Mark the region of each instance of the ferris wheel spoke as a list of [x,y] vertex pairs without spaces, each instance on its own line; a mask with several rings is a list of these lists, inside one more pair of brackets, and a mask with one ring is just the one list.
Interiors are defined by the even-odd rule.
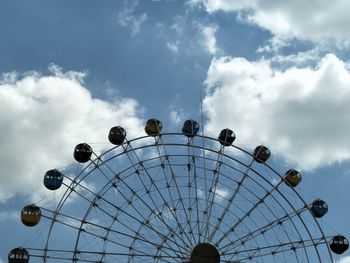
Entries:
[[[278,201],[274,195],[270,195],[272,200],[274,200],[280,209],[283,210],[286,215],[291,214],[291,215],[294,213],[294,215],[299,216],[299,215],[302,211],[297,210],[293,209],[294,212],[288,212],[287,211],[282,204]],[[262,197],[260,197],[254,192],[246,186],[247,185],[242,184],[242,188],[244,188],[246,192],[247,191],[253,196],[259,200]],[[269,211],[274,218],[277,223],[279,221],[278,216],[274,214],[276,213],[270,207],[266,205],[265,210]],[[300,239],[302,239],[302,236],[296,226],[294,221],[290,219],[290,223],[294,228],[296,232]],[[227,227],[227,232],[223,235],[227,236],[226,240],[230,235],[234,233],[235,232],[231,231],[232,227]],[[286,238],[290,243],[292,239],[289,235],[285,228],[282,228],[282,230],[285,234]],[[266,221],[268,222],[270,221],[262,212],[261,216],[265,217]],[[279,240],[280,238],[278,234],[275,234],[275,239]],[[249,178],[256,183],[259,183],[253,177]],[[307,254],[305,248],[305,253],[307,258],[307,262],[310,262]],[[305,210],[307,206],[306,204],[301,210]],[[228,244],[224,245],[225,247],[230,245],[231,243],[230,241]],[[224,253],[229,250],[229,247],[223,252]],[[255,239],[255,237],[251,235],[251,239]],[[248,233],[254,232],[254,229],[253,231],[249,230]],[[270,228],[271,229],[274,233],[274,228]],[[259,229],[258,225],[255,229]],[[239,209],[239,206],[235,208]],[[257,237],[260,235],[254,235]],[[268,243],[266,239],[265,243]],[[237,169],[230,167],[235,170]],[[243,224],[244,219],[241,223]],[[268,191],[267,189],[264,190]],[[288,202],[287,198],[286,201]],[[283,198],[285,198],[284,195]],[[221,175],[224,176],[226,175]],[[248,236],[250,235],[249,233]],[[242,236],[245,237],[247,236]]]
[[[154,214],[150,214],[147,218],[145,216],[143,221],[141,221],[129,214],[125,213],[126,214],[131,218],[138,222],[140,226],[140,228],[143,227],[150,231],[151,231],[151,235],[155,238],[159,238],[161,243],[156,245],[160,248],[163,248],[163,243],[167,244],[167,245],[166,249],[171,248],[171,244],[176,246],[177,247],[177,251],[182,251],[186,249],[185,247],[181,246],[178,242],[174,242],[172,239],[168,239],[169,236],[172,235],[175,230],[170,231],[166,234],[160,233],[157,229],[157,227],[152,225],[151,222],[151,216]],[[146,234],[141,234],[141,233],[140,229],[136,230],[130,228],[127,223],[120,220],[117,216],[113,219],[134,233],[134,238],[133,242],[137,241],[140,235],[143,239],[147,240],[147,236],[144,235]],[[120,214],[125,212],[119,209]]]
[[[53,254],[45,257],[48,259],[53,259],[74,261],[74,260],[78,261],[91,262],[110,262],[111,259],[116,256],[118,257],[121,256],[126,258],[131,256],[132,257],[140,257],[144,259],[148,258],[154,260],[162,260],[162,262],[174,262],[168,260],[173,259],[179,259],[179,255],[159,255],[155,256],[155,255],[151,253],[141,252],[134,253],[136,252],[128,253],[108,252],[88,250],[81,250],[77,251],[77,254],[82,257],[78,259],[68,255],[72,255],[74,251],[70,250],[56,249],[47,249],[46,251]],[[33,254],[38,252],[43,251],[43,249],[31,248],[25,248],[28,250],[34,252],[29,256],[39,258],[43,258],[43,255],[37,254]],[[106,261],[95,261],[97,260],[88,257],[95,256],[101,256],[109,256],[112,258]]]
[[[255,209],[257,209],[258,206],[264,203],[265,199],[270,196],[271,196],[272,192],[278,187],[281,182],[280,183],[274,186],[271,190],[267,191],[265,195],[261,198],[260,198],[258,202],[257,202],[242,216],[240,218],[232,227],[229,232],[228,232],[217,241],[216,243],[219,244],[226,238],[226,234],[229,234],[230,232],[234,232],[237,227],[238,226],[249,216],[250,216]],[[214,231],[211,237],[213,237],[215,233]],[[219,225],[221,221],[219,219],[218,224]]]
[[[275,239],[283,243],[284,238],[288,238],[286,244],[290,244],[295,243],[295,239],[293,233],[294,233],[298,236],[300,240],[305,240],[305,238],[298,227],[296,226],[294,218],[300,218],[301,213],[308,209],[304,207],[298,210],[294,210],[289,214],[286,215],[281,221],[278,219],[271,223],[266,225],[266,228],[262,227],[263,229],[256,231],[250,233],[242,238],[240,238],[240,243],[238,240],[231,244],[225,245],[224,253],[234,250],[240,250],[242,246],[243,246],[247,243],[253,238],[265,237],[269,231],[273,231],[278,230],[283,232],[279,235],[275,233]],[[306,245],[301,247],[297,247],[304,250],[304,254],[305,258],[300,262],[313,262],[313,260],[310,261],[310,257]],[[288,232],[284,226],[286,222],[293,228],[295,232],[291,231],[290,228]],[[298,254],[295,254],[295,258],[299,261],[298,258]],[[309,242],[313,242],[313,239],[310,239]],[[284,236],[280,235],[284,232]],[[315,242],[314,246],[316,247],[317,245]],[[297,240],[296,243],[300,243]],[[315,258],[312,255],[311,258]],[[283,250],[282,252],[287,251]],[[318,250],[315,251],[318,253]]]
[[249,248],[241,250],[236,250],[232,252],[228,252],[224,255],[233,256],[227,261],[230,262],[234,258],[240,260],[250,260],[258,257],[272,255],[274,256],[278,254],[290,251],[290,252],[294,253],[298,250],[301,250],[308,247],[316,247],[323,244],[326,244],[327,242],[323,236],[319,238],[315,238],[308,240],[304,240],[306,239],[286,243],[282,243],[273,245]]
[[[233,242],[227,244],[221,247],[225,254],[227,252],[225,251],[230,251],[231,249],[235,249],[236,247],[249,241],[252,239],[257,237],[261,235],[265,235],[268,231],[272,230],[276,227],[280,226],[285,222],[291,220],[299,214],[308,209],[306,208],[302,208],[297,211],[293,211],[289,214],[287,214],[279,218],[275,219],[271,222],[252,231],[243,236],[239,237]],[[231,229],[227,232],[227,233],[231,232]]]
[[[123,184],[129,191],[131,193],[132,193],[133,198],[135,197],[140,202],[144,205],[144,208],[147,208],[154,216],[160,220],[165,227],[175,235],[178,239],[183,241],[184,243],[183,237],[179,236],[180,234],[173,231],[172,227],[165,221],[167,221],[163,216],[162,214],[157,213],[157,206],[154,200],[151,195],[151,194],[150,190],[147,194],[150,198],[151,201],[153,205],[153,209],[141,196],[139,196],[137,192],[129,186],[129,184],[124,181],[119,175],[115,175],[115,177],[118,181],[118,182]],[[112,173],[114,173],[113,169],[107,164],[106,165],[107,169]],[[127,204],[130,205],[133,203],[131,199],[127,199],[125,200],[129,203]],[[139,214],[141,214],[139,210],[135,208],[135,212]],[[136,173],[137,177],[141,180],[140,175]],[[180,223],[179,226],[181,230],[183,228],[182,227]],[[103,173],[103,172],[100,168],[99,171]],[[186,231],[180,231],[182,233]],[[170,208],[168,210],[172,211]],[[121,193],[121,191],[118,192]]]
[[[167,209],[175,220],[179,228],[181,229],[180,234],[182,236],[182,240],[184,237],[190,242],[188,243],[192,244],[192,242],[190,238],[180,222],[179,222],[177,217],[172,208],[170,207],[169,207],[168,203],[163,195],[161,190],[159,188],[150,174],[147,168],[147,167],[144,166],[143,161],[141,161],[135,150],[136,149],[133,149],[131,145],[129,147],[133,150],[130,152],[132,152],[137,160],[138,163],[136,165],[132,160],[132,159],[129,155],[129,153],[127,153],[128,158],[130,162],[135,168],[135,173],[136,173],[144,188],[148,190],[148,195],[156,211],[157,205],[154,199],[150,193],[149,192],[152,186],[154,189],[155,189],[161,199],[162,199],[163,203],[167,205]],[[138,170],[141,166],[142,170],[143,171],[144,171],[148,178],[151,184],[151,187],[148,189],[143,179]]]
[[[207,162],[206,151],[205,142],[204,129],[203,114],[202,117],[202,123],[201,130],[202,134],[200,135],[202,146],[201,144],[201,149],[200,149],[202,154],[204,179],[204,189],[205,203],[205,207],[208,208],[209,204],[208,199],[209,201],[209,194],[207,191],[208,187],[208,183],[206,179],[207,177]],[[199,241],[200,243],[200,238],[206,227],[209,223],[208,220],[204,221],[200,224],[199,215],[198,216],[198,225],[199,237]],[[197,195],[199,194],[197,193],[196,193]],[[206,236],[206,231],[205,234]]]
[[[199,219],[198,196],[197,174],[196,165],[195,148],[191,146],[193,146],[193,138],[188,138],[187,147],[187,177],[188,199],[188,205],[189,215],[188,224],[194,240],[194,244],[196,244],[197,243],[196,238],[194,232],[194,226],[192,226],[192,218],[193,212],[192,214],[193,208],[191,207],[195,206],[195,215],[196,219],[195,224],[197,227],[198,234],[202,233],[201,232],[199,228]],[[194,197],[192,197],[192,189],[194,189]]]
[[[172,180],[176,182],[177,181],[172,179],[174,179],[174,175],[171,164],[162,141],[162,136],[160,135],[154,138],[158,156],[157,158],[159,161],[158,167],[159,165],[162,174],[166,183],[165,189],[167,189],[166,191],[170,200],[165,204],[165,210],[172,210],[171,216],[175,220],[177,225],[179,229],[180,235],[182,236],[185,234],[181,233],[185,230],[179,228],[181,225],[180,219],[181,212],[188,218],[186,209],[185,208],[182,197],[177,187],[176,186],[177,192],[177,197],[175,197],[171,190],[171,184]],[[170,170],[171,179],[166,172],[167,166]],[[169,234],[167,238],[171,238],[172,233],[169,232]],[[183,209],[178,209],[179,204]],[[162,145],[163,149],[160,148],[160,145]],[[188,234],[192,234],[190,230]],[[171,204],[172,208],[169,208]],[[160,152],[163,151],[163,153]]]
[[[197,228],[198,237],[198,241],[194,243],[201,243],[201,239],[202,231],[200,222],[199,209],[199,199],[198,192],[199,188],[198,183],[198,174],[197,170],[196,159],[194,155],[193,158],[193,162],[194,176],[194,181],[195,187],[194,185],[195,193],[195,198],[196,216],[196,220],[195,225]],[[193,232],[193,237],[195,241],[195,235]]]
[[[171,237],[171,235],[169,232],[160,242],[156,248],[156,250],[153,254],[154,257],[156,258],[163,253],[169,256],[170,255],[169,252],[170,251],[178,255],[180,255],[184,253],[183,251],[174,250],[170,247],[164,247],[164,243],[165,245],[167,241],[167,239]],[[130,248],[132,248],[136,246],[137,244],[139,245],[143,245],[138,243],[138,240],[135,238],[130,245]],[[142,230],[142,226],[141,225],[137,232],[141,232]],[[131,258],[130,256],[129,260],[129,262]]]
[[214,203],[217,189],[218,181],[219,183],[220,169],[222,164],[222,160],[223,156],[222,153],[224,149],[224,146],[221,146],[218,155],[215,167],[213,170],[213,175],[211,185],[209,189],[204,190],[209,192],[208,196],[208,200],[206,208],[206,224],[205,239],[208,237],[209,242],[211,238],[209,234],[209,224]]
[[[94,237],[99,239],[104,240],[105,237],[102,236],[87,230],[80,227],[75,226],[71,224],[65,222],[61,220],[56,218],[55,222],[56,222],[65,226],[67,226],[71,228],[80,232],[82,231],[83,232]],[[122,243],[117,242],[113,240],[107,240],[110,242],[116,245],[126,248],[128,248],[128,246]],[[78,250],[74,250],[71,252],[77,253]],[[47,249],[44,250],[47,251]]]
[[[87,230],[89,226],[96,227],[105,231],[110,232],[116,234],[122,238],[131,238],[136,239],[141,242],[149,244],[155,247],[160,247],[159,244],[149,240],[138,232],[131,228],[126,226],[124,222],[118,222],[120,223],[127,227],[129,231],[130,231],[134,234],[133,235],[118,231],[109,227],[109,228],[101,225],[94,222],[87,221],[83,221],[82,224],[83,226],[84,224],[84,228],[80,227],[79,230],[80,231],[84,233],[88,233],[90,234],[93,232],[87,232]],[[76,229],[78,228],[74,226],[74,223],[68,224],[66,219],[70,220],[75,220],[73,221],[80,224],[81,220],[82,219],[67,215],[61,213],[60,216],[63,217],[62,220],[57,218],[57,222],[65,225],[68,226],[68,225]],[[166,249],[170,249],[172,250],[180,253],[181,252],[173,249],[175,248],[167,247],[163,247]],[[104,240],[105,240],[109,241],[106,234],[106,236],[99,236]],[[41,208],[45,211],[52,213],[54,213],[55,212],[44,208]],[[44,215],[42,216],[49,219],[51,218]],[[63,220],[64,217],[65,219],[66,220]],[[165,239],[164,237],[163,240]]]
[[[155,182],[156,181],[152,178],[151,178],[150,174],[145,166],[144,166],[142,162],[140,165],[145,171],[150,180],[154,186],[154,187],[161,198],[165,207],[165,211],[168,215],[170,212],[172,218],[175,220],[177,225],[180,230],[180,232],[183,239],[185,237],[189,242],[189,244],[192,244],[190,236],[188,236],[192,233],[186,231],[179,219],[176,213],[175,214],[176,208],[178,206],[170,207],[169,202],[168,202]],[[173,204],[172,201],[170,202]],[[174,207],[175,209],[175,211],[174,212]],[[158,212],[161,213],[161,212],[162,211]]]
[[[297,235],[300,239],[303,239],[302,235],[300,231],[296,225],[294,218],[298,218],[302,212],[308,210],[308,204],[299,209],[293,209],[292,211],[288,212],[284,206],[277,200],[275,196],[271,195],[271,197],[278,207],[286,214],[280,217],[275,214],[275,210],[268,205],[265,205],[264,209],[270,212],[274,218],[273,222],[264,216],[268,223],[263,226],[258,227],[254,230],[249,230],[247,234],[240,237],[236,237],[235,242],[230,242],[223,246],[223,254],[235,248],[233,246],[238,246],[246,243],[251,240],[259,237],[260,236],[264,236],[270,231],[275,232],[276,227],[282,231],[289,242],[292,242],[293,238],[290,237],[290,233],[281,225],[288,222],[294,230]],[[234,233],[231,226],[224,235],[224,236],[228,237]],[[252,195],[259,199],[260,197],[258,196],[248,188],[246,188]],[[275,239],[278,240],[281,238],[279,234],[275,234]],[[304,249],[307,258],[307,262],[310,262],[306,249]],[[284,196],[281,197],[285,198]]]
[[[169,185],[174,184],[180,205],[182,208],[183,213],[186,219],[186,222],[190,222],[190,216],[191,212],[189,211],[190,207],[186,208],[184,201],[183,193],[182,195],[178,183],[177,176],[174,170],[172,162],[169,160],[169,156],[163,142],[163,140],[161,134],[158,138],[158,142],[156,140],[156,144],[159,155],[160,155],[160,145],[161,145],[165,155],[164,157],[165,157],[164,163],[162,163],[162,167],[168,167],[170,170],[171,175],[171,179],[169,183]],[[190,226],[190,232],[194,234]],[[173,200],[172,195],[170,195],[172,200]],[[170,193],[170,189],[168,187],[168,189]]]
[[[32,254],[29,256],[36,258],[42,258],[46,261],[44,261],[45,263],[48,259],[53,260],[67,261],[74,262],[74,258],[73,257],[61,256],[54,256],[46,255],[44,256],[40,255]],[[95,263],[97,262],[94,260],[86,260],[85,258],[84,262]]]
[[[254,161],[254,159],[252,159],[250,163],[246,168],[246,170],[242,176],[242,179],[238,182],[237,186],[232,195],[231,195],[227,204],[220,216],[218,217],[219,219],[216,224],[216,225],[213,230],[210,234],[208,239],[210,243],[211,241],[215,235],[221,224],[221,223],[228,212],[238,193],[245,180],[249,177],[248,174]],[[221,242],[216,242],[219,243]]]
[[[181,240],[178,240],[178,238],[179,237],[175,237],[175,233],[178,231],[182,231],[181,230],[180,228],[179,230],[177,225],[175,228],[171,229],[168,233],[163,235],[161,238],[161,243],[165,243],[170,241],[172,243],[177,245],[182,252],[186,251],[188,249],[188,245],[186,243],[184,248],[181,243]],[[146,219],[146,223],[147,222],[151,222],[154,217],[154,213],[152,212],[151,212]],[[138,230],[137,229],[137,233],[139,233],[143,230],[144,226],[144,224],[140,224],[140,226]],[[162,211],[162,208],[159,208],[159,211]],[[147,223],[149,224],[151,223]],[[176,240],[174,239],[176,238]]]
[[[172,243],[177,246],[179,250],[183,251],[185,248],[181,246],[182,245],[177,242],[175,242],[170,239],[169,242],[166,237],[167,235],[162,233],[158,231],[156,227],[151,224],[149,219],[147,219],[144,215],[140,213],[138,209],[134,207],[134,210],[138,213],[142,220],[141,220],[137,218],[133,215],[129,213],[112,203],[108,200],[104,199],[103,197],[83,186],[80,187],[82,187],[89,192],[97,197],[97,200],[101,200],[107,203],[113,207],[117,211],[124,214],[129,218],[137,222],[141,225],[143,225],[148,229],[155,233],[160,239],[165,240],[168,242]],[[114,220],[118,220],[119,223],[123,224],[123,226],[128,226],[124,222],[120,221],[117,217],[112,215],[106,211],[99,205],[94,205],[96,201],[89,200],[86,196],[82,195],[77,191],[76,191],[78,195],[79,195],[84,199],[85,199],[93,205],[100,211],[104,213],[112,219]],[[127,201],[127,199],[124,195],[125,200]],[[133,204],[130,205],[133,206]]]

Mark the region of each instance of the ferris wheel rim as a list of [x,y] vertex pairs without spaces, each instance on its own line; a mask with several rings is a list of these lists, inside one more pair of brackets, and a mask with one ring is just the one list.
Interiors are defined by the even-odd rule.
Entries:
[[[49,250],[49,241],[54,224],[57,222],[56,219],[69,197],[74,191],[76,187],[80,187],[83,180],[89,176],[93,171],[98,170],[100,166],[106,165],[108,162],[125,154],[132,153],[140,149],[146,149],[154,147],[158,148],[159,146],[164,147],[168,146],[187,147],[191,147],[214,153],[219,156],[223,156],[241,164],[258,176],[272,187],[272,191],[278,192],[279,196],[282,196],[302,223],[310,238],[314,247],[320,262],[321,260],[319,252],[317,248],[318,243],[315,242],[306,224],[297,209],[293,205],[278,188],[279,185],[283,183],[283,176],[272,167],[265,163],[261,164],[266,167],[281,179],[279,183],[275,186],[270,182],[258,171],[253,169],[251,166],[254,161],[254,157],[252,153],[235,145],[229,146],[251,157],[253,161],[248,165],[242,162],[238,159],[227,154],[222,151],[223,147],[219,150],[215,150],[207,146],[194,145],[188,144],[194,138],[188,138],[188,143],[163,143],[163,137],[170,136],[183,136],[183,133],[163,133],[156,136],[143,136],[127,141],[122,144],[113,147],[99,155],[93,153],[95,156],[85,168],[72,180],[70,185],[66,185],[67,188],[56,209],[53,213],[53,217],[49,229],[48,237],[44,249],[44,260],[46,263],[47,253]],[[93,208],[93,203],[104,196],[99,194],[110,185],[111,181],[110,179],[98,193],[92,191],[95,196],[81,221],[75,245],[74,251],[73,262],[76,258],[76,254],[79,252],[78,247],[80,234],[83,232],[83,225],[88,217],[90,212]],[[154,144],[142,145],[134,148],[130,145],[134,142],[150,138],[154,138]],[[293,187],[290,188],[304,205],[305,211],[310,206]],[[200,135],[196,135],[198,140],[208,140],[217,143],[221,140],[212,137]],[[317,226],[322,236],[318,239],[328,242],[320,225],[313,215],[313,219]],[[196,158],[203,158],[204,162],[204,171],[207,171],[205,165],[206,156],[193,155],[189,154],[184,156]],[[105,160],[103,158],[114,151],[122,148],[125,150],[112,156]],[[168,154],[160,156],[160,154],[153,159],[157,159],[166,158],[166,156],[173,156]],[[333,261],[332,254],[329,247],[326,245],[331,261]],[[125,170],[135,167],[136,163],[132,163]],[[296,229],[299,236],[301,236],[294,224],[293,220],[290,220]],[[147,162],[152,159],[143,159],[142,162]],[[284,206],[276,200],[276,203],[282,207]],[[266,188],[259,183],[258,183],[263,189],[267,190]],[[88,173],[84,173],[92,167],[93,167]],[[249,177],[248,172],[243,175]],[[213,199],[216,195],[211,195]],[[106,236],[110,233],[108,230]],[[103,254],[100,262],[103,260]],[[255,181],[251,177],[250,180]],[[116,220],[111,223],[114,224]],[[286,235],[289,239],[288,234]]]

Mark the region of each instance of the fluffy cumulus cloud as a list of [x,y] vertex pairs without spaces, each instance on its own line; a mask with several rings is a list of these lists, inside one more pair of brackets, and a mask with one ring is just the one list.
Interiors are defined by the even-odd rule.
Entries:
[[327,43],[331,42],[341,46],[349,44],[350,33],[347,26],[350,21],[350,17],[347,12],[350,8],[350,2],[346,0],[335,0],[331,2],[325,0],[315,1],[309,1],[297,0],[291,1],[269,0],[245,0],[241,1],[219,0],[194,0],[189,1],[192,5],[203,6],[210,13],[218,11],[232,12],[234,11],[238,12],[243,11],[244,15],[240,17],[247,21],[255,24],[269,31],[280,38],[287,39],[296,38]]
[[216,135],[223,128],[229,127],[237,133],[237,143],[253,145],[265,144],[271,148],[272,152],[281,156],[289,163],[303,169],[311,169],[350,158],[350,142],[348,138],[348,133],[350,126],[350,74],[345,63],[332,54],[327,54],[316,67],[306,67],[302,68],[292,67],[282,71],[273,68],[268,61],[261,60],[252,62],[242,58],[225,57],[213,59],[207,74],[206,84],[208,88],[208,92],[203,104],[208,121],[206,125],[207,132]]
[[98,152],[108,145],[107,135],[110,128],[116,124],[124,126],[130,136],[136,136],[141,130],[142,121],[137,117],[137,101],[130,99],[118,99],[113,103],[93,98],[83,83],[84,74],[77,72],[70,72],[64,73],[56,67],[52,67],[52,74],[45,76],[35,72],[28,73],[20,77],[13,73],[5,75],[0,81],[0,131],[2,143],[0,150],[0,157],[1,169],[0,202],[3,202],[17,194],[29,195],[42,188],[42,181],[43,175],[47,169],[64,167],[73,162],[72,153],[75,145],[82,142],[88,142]]

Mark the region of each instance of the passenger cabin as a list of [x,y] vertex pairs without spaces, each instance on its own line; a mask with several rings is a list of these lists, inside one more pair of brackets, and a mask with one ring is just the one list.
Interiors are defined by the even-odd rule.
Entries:
[[119,145],[123,143],[126,137],[126,133],[125,129],[119,126],[114,126],[116,127],[112,127],[109,132],[108,139],[111,143],[115,145]]
[[221,145],[226,146],[231,146],[234,141],[236,137],[234,132],[231,130],[227,128],[221,131],[218,137],[218,139]]
[[259,163],[264,163],[269,159],[270,155],[270,150],[265,146],[261,145],[256,147],[253,153],[254,160]]
[[190,119],[185,121],[182,129],[182,133],[186,136],[188,137],[192,137],[196,136],[199,130],[199,124],[194,120]]
[[341,254],[345,252],[349,247],[349,243],[347,239],[343,236],[341,235],[337,235],[332,238],[330,242],[330,247],[332,251],[336,254]]
[[160,134],[162,129],[162,122],[155,118],[151,118],[153,119],[149,119],[146,124],[145,129],[146,134],[150,136],[155,136]]
[[324,201],[320,199],[317,199],[314,201],[313,202],[310,210],[314,217],[319,218],[323,217],[328,211],[328,206],[325,201]]
[[287,171],[284,176],[284,181],[287,185],[291,187],[295,187],[301,182],[302,178],[301,174],[296,170],[295,169],[291,169]]
[[41,211],[39,207],[33,204],[31,204],[24,207],[21,212],[21,220],[23,224],[30,227],[34,226],[38,224],[41,218]]
[[92,153],[92,149],[89,145],[85,143],[81,143],[76,146],[74,150],[74,156],[75,160],[81,163],[84,163],[90,160]]
[[11,250],[8,256],[8,263],[28,263],[29,261],[29,254],[27,250],[23,248],[16,248],[12,250]]
[[44,180],[43,182],[45,187],[50,190],[56,190],[60,188],[62,186],[63,182],[63,176],[61,172],[56,169],[52,169],[52,170],[47,171],[44,176]]

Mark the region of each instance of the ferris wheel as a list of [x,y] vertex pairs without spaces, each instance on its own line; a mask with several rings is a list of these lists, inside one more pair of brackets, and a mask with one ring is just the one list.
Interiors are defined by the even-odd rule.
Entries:
[[30,204],[24,207],[21,213],[21,221],[27,226],[36,228],[43,225],[41,246],[28,245],[15,248],[8,255],[8,263],[47,262],[166,262],[170,263],[271,262],[334,262],[333,255],[345,252],[349,246],[348,239],[337,233],[328,233],[321,227],[320,220],[328,211],[327,203],[323,199],[305,200],[297,191],[302,179],[300,172],[292,168],[285,171],[279,171],[269,165],[270,150],[263,144],[249,150],[234,145],[235,135],[231,129],[222,129],[217,139],[199,134],[199,124],[193,120],[185,121],[181,133],[162,133],[162,123],[156,119],[149,119],[145,128],[146,136],[127,140],[126,131],[120,126],[112,127],[107,136],[112,146],[101,154],[96,154],[88,143],[78,144],[74,150],[74,159],[83,165],[78,171],[52,169],[45,174],[43,182],[48,191],[60,192],[62,197],[54,208]]

